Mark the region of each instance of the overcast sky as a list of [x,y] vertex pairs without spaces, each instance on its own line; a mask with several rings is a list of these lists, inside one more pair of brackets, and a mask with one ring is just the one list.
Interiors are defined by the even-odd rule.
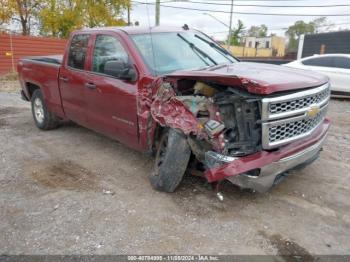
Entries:
[[[270,5],[287,5],[291,6],[300,5],[302,6],[348,4],[349,6],[320,8],[312,7],[304,7],[300,8],[294,7],[288,7],[276,8],[270,7],[234,6],[234,11],[239,12],[279,13],[290,14],[303,14],[307,15],[316,14],[350,14],[350,1],[346,0],[279,0],[261,1],[235,0],[234,4],[240,5],[247,4]],[[209,13],[219,19],[224,23],[229,24],[229,13],[222,13],[175,9],[161,6],[160,25],[182,26],[185,23],[206,33],[218,40],[222,40],[226,38],[228,29],[223,25],[204,13]],[[269,29],[269,33],[276,33],[277,35],[284,36],[285,29],[299,19],[308,22],[318,17],[290,16],[270,16],[254,15],[234,14],[233,19],[233,27],[237,24],[238,19],[242,20],[247,29],[253,25],[265,24]],[[137,0],[132,1],[131,22],[139,21],[141,26],[155,25],[155,6],[150,4],[156,0]],[[230,5],[215,5],[203,4],[203,2],[211,2],[226,4],[231,2],[227,0],[192,0],[200,3],[183,3],[185,2],[165,3],[170,0],[161,0],[162,4],[172,6],[181,7],[213,10],[230,12]],[[328,20],[336,25],[334,29],[342,28],[350,29],[350,16],[329,16]],[[150,3],[147,9],[147,5],[139,4],[137,2]]]

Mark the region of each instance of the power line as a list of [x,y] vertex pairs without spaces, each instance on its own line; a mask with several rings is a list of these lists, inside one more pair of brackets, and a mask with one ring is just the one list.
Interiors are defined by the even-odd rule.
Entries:
[[[335,23],[337,24],[324,25],[318,26],[321,27],[329,27],[343,25],[350,25],[350,23]],[[285,30],[289,28],[286,27],[278,27],[280,28],[272,27],[268,27],[268,28],[269,31],[274,30]],[[225,34],[223,33],[227,34],[227,30],[225,31],[219,31],[213,32],[209,32],[209,34]]]
[[[232,13],[236,14],[249,15],[255,15],[274,16],[309,16],[307,17],[316,16],[350,16],[350,14],[292,14],[274,13],[270,13],[250,12],[241,12],[233,11]],[[232,12],[220,10],[204,9],[185,7],[172,6],[161,4],[160,6],[168,8],[178,9],[187,10],[198,11],[207,12],[226,13],[230,14]],[[150,3],[135,1],[131,1],[138,4],[149,5],[155,5],[155,3]]]
[[[315,1],[313,0],[235,0],[235,2],[261,2],[259,1],[264,2],[291,2],[304,1],[302,2],[309,1]],[[231,0],[208,0],[211,1],[225,2],[229,2]],[[171,1],[182,1],[180,0],[168,0]]]
[[[300,2],[311,1],[315,1],[313,0],[235,0],[235,2]],[[163,3],[178,2],[182,2],[186,0],[169,0],[167,1],[162,1]],[[230,0],[210,0],[208,1],[215,2],[230,2]]]
[[[234,6],[240,7],[274,7],[281,8],[285,7],[292,8],[306,8],[310,7],[314,8],[337,7],[343,7],[350,6],[350,4],[341,4],[321,5],[274,5],[250,4],[234,4]],[[215,5],[226,6],[230,6],[230,4],[228,3],[220,3],[208,2],[204,2],[188,0],[181,0],[177,1],[164,1],[160,3],[172,3],[176,2],[187,3],[192,3],[208,5]]]

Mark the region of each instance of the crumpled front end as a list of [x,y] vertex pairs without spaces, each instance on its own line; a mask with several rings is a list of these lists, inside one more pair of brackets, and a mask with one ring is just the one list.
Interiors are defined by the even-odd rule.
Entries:
[[[314,158],[320,150],[324,138],[329,126],[329,121],[325,119],[329,96],[329,84],[302,91],[280,95],[267,95],[250,94],[242,85],[249,82],[236,79],[232,86],[219,82],[203,81],[191,78],[175,78],[169,77],[158,81],[158,86],[151,103],[150,110],[153,119],[161,126],[176,129],[185,134],[195,158],[191,166],[200,169],[209,182],[217,182],[226,179],[242,187],[251,188],[261,192],[265,191],[275,183],[276,177],[282,173]],[[258,177],[269,182],[256,183]],[[293,161],[286,161],[289,157]],[[296,161],[293,156],[298,156]],[[308,148],[312,148],[311,152]]]
[[216,155],[212,157],[211,161],[221,162],[221,165],[211,169],[206,170],[205,175],[209,182],[222,181],[220,180],[226,179],[242,188],[249,188],[261,193],[268,191],[273,185],[277,184],[288,175],[288,171],[299,168],[311,163],[317,159],[324,143],[330,124],[329,120],[325,119],[321,125],[311,136],[295,142],[283,147],[278,150],[272,152],[266,151],[262,151],[253,155],[239,158],[229,159]]
[[189,137],[188,139],[194,153],[200,161],[205,160],[205,153],[210,149],[222,154],[228,154],[232,156],[240,156],[250,154],[256,152],[260,149],[260,138],[261,126],[258,122],[259,118],[259,106],[258,102],[259,98],[244,93],[247,97],[242,96],[239,92],[232,88],[227,89],[220,86],[215,87],[205,83],[196,81],[187,81],[175,86],[167,82],[163,82],[160,86],[151,107],[151,113],[153,118],[162,126],[178,129]]

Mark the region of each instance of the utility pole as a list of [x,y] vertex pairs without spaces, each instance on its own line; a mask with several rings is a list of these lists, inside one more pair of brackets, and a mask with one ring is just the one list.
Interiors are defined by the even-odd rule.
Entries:
[[160,0],[156,0],[156,4],[155,9],[156,7],[155,12],[155,20],[156,26],[159,26],[160,22]]
[[15,71],[14,55],[13,42],[12,36],[12,32],[11,30],[9,31],[10,37],[10,45],[11,53],[12,69],[12,73],[16,72]]
[[229,34],[227,42],[228,50],[230,50],[231,43],[232,31],[232,26],[233,10],[233,0],[231,0],[231,8],[230,15],[229,30]]
[[130,5],[128,5],[127,10],[127,18],[128,20],[127,25],[130,26],[131,25],[130,16]]

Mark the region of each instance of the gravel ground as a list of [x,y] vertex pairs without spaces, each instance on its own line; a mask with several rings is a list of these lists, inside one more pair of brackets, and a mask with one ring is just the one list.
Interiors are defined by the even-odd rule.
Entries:
[[267,193],[261,194],[244,191],[228,183],[223,186],[224,201],[220,203],[203,178],[186,177],[179,190],[172,194],[160,193],[153,190],[147,180],[152,166],[152,159],[108,138],[73,124],[66,125],[49,132],[39,131],[34,125],[28,103],[21,101],[17,93],[2,91],[0,97],[0,254],[214,254],[293,254],[304,255],[313,261],[315,255],[330,254],[350,254],[350,182],[350,101],[331,100],[329,114],[334,122],[320,159],[287,179]]

